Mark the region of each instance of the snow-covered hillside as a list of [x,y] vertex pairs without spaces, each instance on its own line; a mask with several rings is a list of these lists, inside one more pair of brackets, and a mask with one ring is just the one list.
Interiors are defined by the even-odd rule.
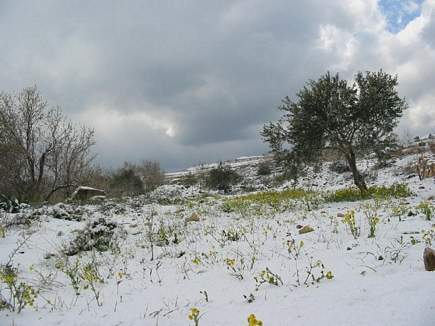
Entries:
[[[270,191],[288,191],[284,193],[259,194],[246,197],[209,195],[196,187],[168,185],[162,187],[149,196],[105,201],[90,205],[61,204],[26,209],[17,214],[1,213],[0,244],[0,295],[4,302],[0,312],[0,325],[135,325],[195,325],[195,318],[198,325],[257,325],[251,316],[267,325],[435,325],[435,272],[425,272],[422,255],[426,246],[435,246],[435,184],[432,178],[421,180],[406,169],[416,160],[416,156],[406,156],[396,160],[393,166],[378,170],[372,169],[374,162],[362,161],[360,167],[369,173],[370,185],[406,184],[413,194],[405,197],[387,197],[349,202],[326,200],[332,191],[352,186],[351,174],[331,172],[328,162],[318,172],[310,171],[297,185],[298,190],[291,190],[292,183],[281,185]],[[255,166],[262,157],[243,160],[244,171],[251,171],[251,178],[255,179]],[[20,313],[11,310],[18,310],[20,301],[23,307]]]

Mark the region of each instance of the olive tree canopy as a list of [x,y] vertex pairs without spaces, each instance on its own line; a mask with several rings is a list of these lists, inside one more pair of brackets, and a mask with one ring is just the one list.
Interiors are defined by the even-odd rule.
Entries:
[[320,158],[323,149],[328,148],[334,149],[343,155],[352,172],[355,184],[361,191],[366,191],[367,187],[363,176],[358,169],[356,163],[357,155],[364,153],[368,150],[377,151],[389,145],[394,135],[393,131],[407,106],[406,101],[399,97],[397,90],[398,78],[381,71],[377,72],[356,73],[354,82],[350,83],[340,78],[338,74],[332,75],[328,72],[317,80],[310,80],[296,95],[296,101],[292,101],[289,97],[285,97],[282,104],[279,108],[284,114],[278,122],[270,122],[263,127],[262,136],[270,144],[272,151],[281,162],[285,162],[293,167],[317,162]]

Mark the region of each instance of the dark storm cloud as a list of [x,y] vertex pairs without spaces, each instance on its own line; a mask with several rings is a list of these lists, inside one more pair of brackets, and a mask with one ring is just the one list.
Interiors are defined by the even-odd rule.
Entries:
[[[118,164],[124,160],[159,159],[168,169],[210,160],[230,158],[234,156],[266,152],[258,132],[264,122],[275,119],[280,115],[276,108],[284,96],[293,95],[310,78],[316,78],[327,70],[338,71],[348,79],[357,71],[384,67],[388,72],[404,74],[403,93],[415,103],[417,115],[404,126],[413,130],[426,131],[433,127],[433,121],[423,109],[435,87],[432,75],[426,72],[422,82],[412,76],[412,68],[422,69],[422,62],[434,64],[434,48],[427,35],[435,23],[429,12],[434,3],[426,3],[425,26],[417,29],[410,45],[404,44],[405,36],[391,34],[375,0],[329,1],[326,7],[324,0],[298,1],[189,1],[44,1],[0,1],[0,39],[2,43],[0,89],[10,91],[36,83],[50,102],[61,104],[70,117],[94,126],[97,132],[97,149],[101,161],[106,164]],[[425,47],[427,52],[416,54],[415,50]]]

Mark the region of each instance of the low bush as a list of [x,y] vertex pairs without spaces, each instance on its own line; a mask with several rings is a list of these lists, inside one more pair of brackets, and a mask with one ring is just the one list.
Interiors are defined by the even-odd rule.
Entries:
[[190,187],[199,183],[199,178],[190,172],[184,176],[180,177],[177,182],[177,184],[182,185],[188,187]]
[[270,175],[272,171],[271,168],[270,163],[266,162],[261,162],[258,166],[257,171],[257,175],[259,176],[263,176]]
[[236,173],[231,167],[224,166],[221,162],[218,167],[211,170],[206,178],[206,185],[211,189],[220,190],[226,193],[231,190],[231,186],[241,181],[241,176]]
[[145,192],[143,181],[137,174],[132,166],[125,164],[125,166],[117,171],[111,176],[109,185],[111,194],[116,196],[133,195],[137,195]]
[[109,250],[115,251],[119,251],[118,242],[119,239],[125,236],[125,231],[117,224],[115,222],[109,221],[103,218],[98,218],[87,223],[84,229],[77,234],[76,238],[72,240],[70,244],[64,249],[64,253],[68,256],[73,256],[81,252],[94,249],[101,252]]
[[261,205],[265,205],[273,207],[277,207],[283,203],[290,200],[300,199],[310,197],[315,193],[301,189],[289,189],[284,191],[279,191],[261,192],[240,196],[227,200],[223,205],[223,210],[226,212],[239,211],[247,208],[254,204]]
[[403,198],[412,195],[412,193],[406,184],[394,184],[390,186],[377,186],[369,187],[367,191],[362,193],[358,188],[348,188],[340,189],[326,195],[324,200],[327,202],[335,202],[356,201],[375,198],[383,199],[392,198]]
[[346,172],[350,172],[350,169],[348,165],[345,161],[339,160],[338,160],[334,162],[329,166],[329,170],[336,173],[341,174]]
[[20,204],[18,200],[13,198],[8,197],[2,194],[0,194],[0,209],[10,213],[15,213],[19,212],[20,208]]

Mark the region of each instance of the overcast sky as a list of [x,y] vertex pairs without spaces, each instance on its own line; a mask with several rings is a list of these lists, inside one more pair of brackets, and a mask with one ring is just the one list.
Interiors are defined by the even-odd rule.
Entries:
[[399,93],[408,100],[410,107],[399,128],[399,134],[423,135],[435,130],[435,0],[303,0],[195,0],[80,1],[40,0],[0,0],[0,90],[11,92],[36,83],[51,105],[60,104],[70,118],[96,129],[98,161],[107,166],[118,166],[124,161],[159,160],[165,169],[172,170],[200,163],[268,152],[267,146],[262,142],[259,131],[264,123],[280,117],[276,108],[285,95],[292,97],[308,79],[316,79],[328,70],[350,79],[358,71],[383,69],[399,76]]

